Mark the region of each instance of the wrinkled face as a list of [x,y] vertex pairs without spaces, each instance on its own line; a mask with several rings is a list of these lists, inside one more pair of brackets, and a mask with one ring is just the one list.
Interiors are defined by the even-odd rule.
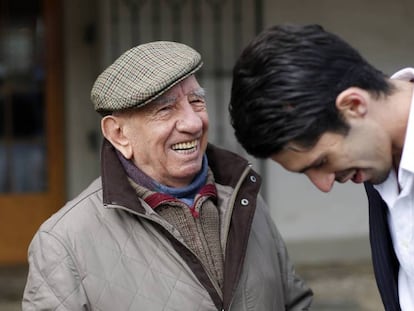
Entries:
[[124,118],[123,133],[131,145],[132,154],[131,159],[141,170],[158,182],[171,187],[181,187],[189,184],[201,168],[203,156],[207,145],[208,117],[204,91],[200,86],[194,76],[190,76],[151,103],[134,111]]
[[323,134],[316,145],[308,151],[301,148],[293,143],[289,144],[288,148],[279,153],[272,156],[271,159],[276,162],[289,171],[301,173],[305,174],[316,187],[324,192],[329,192],[332,188],[335,181],[344,183],[350,180],[355,183],[361,183],[367,181],[377,184],[381,183],[387,178],[392,166],[392,162],[391,145],[384,131],[371,125],[350,130],[347,136],[328,132]]

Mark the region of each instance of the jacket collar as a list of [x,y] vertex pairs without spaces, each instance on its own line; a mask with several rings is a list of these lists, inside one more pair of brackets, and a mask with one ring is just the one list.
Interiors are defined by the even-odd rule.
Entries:
[[108,140],[104,139],[101,152],[101,172],[103,195],[103,203],[105,206],[110,205],[120,205],[133,210],[139,213],[145,213],[145,210],[142,206],[133,188],[130,184],[122,165],[120,162],[115,149]]
[[[103,192],[103,201],[104,205],[120,205],[128,208],[140,213],[145,213],[145,209],[142,207],[134,189],[130,184],[124,169],[116,153],[116,150],[108,140],[104,139],[101,151],[101,172]],[[226,151],[211,144],[209,144],[206,151],[207,157],[209,160],[209,166],[213,173],[216,183],[233,187],[236,187],[242,173],[248,164],[247,160],[231,152]]]
[[[193,254],[170,234],[164,230],[166,237],[189,266],[201,283],[206,289],[217,308],[229,309],[235,291],[241,275],[252,223],[255,212],[261,180],[259,175],[251,169],[249,178],[242,178],[248,164],[247,160],[231,152],[219,148],[209,144],[206,152],[209,162],[209,166],[213,173],[216,184],[226,185],[236,189],[234,204],[231,213],[231,229],[226,240],[223,293],[222,297],[217,293],[209,278],[197,262]],[[135,191],[129,182],[126,174],[117,156],[114,147],[105,139],[102,146],[101,163],[101,171],[104,205],[116,204],[144,215],[145,211]],[[249,207],[241,205],[244,200],[250,202]]]

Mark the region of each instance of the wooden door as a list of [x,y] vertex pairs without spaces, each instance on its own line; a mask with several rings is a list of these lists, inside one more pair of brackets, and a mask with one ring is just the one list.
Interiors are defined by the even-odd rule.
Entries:
[[64,197],[64,152],[62,84],[61,29],[61,15],[60,1],[52,0],[0,0],[0,265],[26,263],[28,246],[39,225],[62,205]]

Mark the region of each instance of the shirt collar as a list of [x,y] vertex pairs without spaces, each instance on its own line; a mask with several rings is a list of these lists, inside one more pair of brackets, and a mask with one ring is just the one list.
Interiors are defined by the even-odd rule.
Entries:
[[[412,98],[409,115],[405,138],[400,164],[398,171],[398,181],[396,175],[392,170],[387,179],[383,183],[373,186],[379,192],[390,207],[392,193],[398,193],[398,184],[403,185],[408,176],[414,174],[414,162],[412,158],[414,154],[414,95]],[[404,68],[391,76],[391,79],[397,79],[411,81],[414,79],[414,68]]]
[[[399,175],[400,177],[404,170],[414,174],[414,161],[412,161],[414,154],[414,96],[412,96],[411,104],[410,109],[406,132],[402,153],[399,170]],[[397,79],[409,81],[414,81],[414,68],[404,68],[390,77],[393,79]]]

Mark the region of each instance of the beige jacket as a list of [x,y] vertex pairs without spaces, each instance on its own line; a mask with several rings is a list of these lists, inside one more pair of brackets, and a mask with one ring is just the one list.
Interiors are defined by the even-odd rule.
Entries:
[[224,285],[221,289],[208,274],[197,257],[184,243],[177,230],[170,225],[137,196],[128,181],[111,145],[105,140],[102,155],[102,177],[94,181],[83,193],[68,203],[41,226],[29,248],[29,273],[23,299],[23,310],[96,310],[120,311],[125,310],[162,311],[211,311],[215,310],[250,311],[308,310],[313,294],[295,273],[289,259],[283,242],[271,219],[266,205],[259,195],[260,177],[251,169],[246,161],[238,156],[210,145],[207,152],[208,160],[215,177],[221,212],[221,242],[225,257],[224,270]]

